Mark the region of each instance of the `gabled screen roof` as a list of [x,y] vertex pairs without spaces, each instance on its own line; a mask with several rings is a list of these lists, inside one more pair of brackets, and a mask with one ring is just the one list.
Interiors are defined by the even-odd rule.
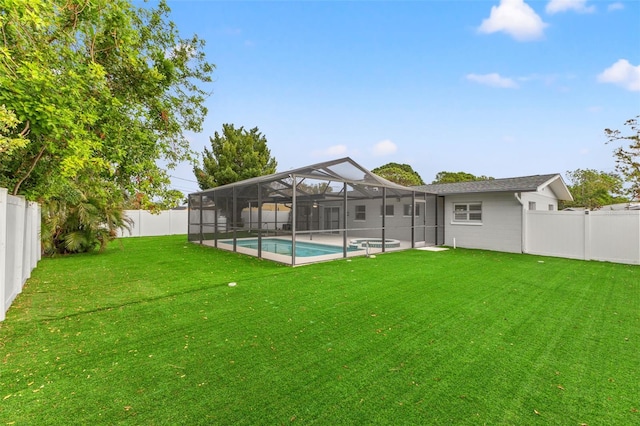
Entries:
[[283,172],[253,178],[214,188],[194,193],[200,194],[236,186],[249,186],[259,184],[267,185],[274,193],[278,193],[285,198],[291,191],[293,177],[307,179],[346,183],[350,185],[352,190],[360,193],[360,197],[372,197],[381,195],[380,188],[386,188],[392,192],[403,193],[415,191],[426,192],[419,189],[404,187],[380,177],[367,170],[348,157],[324,162]]

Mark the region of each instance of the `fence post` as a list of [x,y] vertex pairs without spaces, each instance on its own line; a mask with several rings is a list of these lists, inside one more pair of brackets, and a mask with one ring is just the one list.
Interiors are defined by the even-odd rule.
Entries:
[[26,216],[26,201],[24,197],[17,197],[17,209],[16,222],[12,225],[16,228],[15,239],[12,243],[14,253],[13,282],[12,287],[15,292],[12,298],[22,291],[23,278],[25,265],[25,260],[24,256],[25,252],[24,247],[26,243],[25,240],[27,233],[25,228]]
[[528,244],[528,235],[529,231],[528,226],[528,219],[529,211],[522,206],[521,208],[522,212],[521,218],[522,222],[522,234],[521,239],[522,249],[522,253],[529,253]]
[[638,238],[637,242],[638,244],[638,257],[636,260],[638,265],[639,263],[640,265],[640,212],[637,216],[638,220],[638,226],[637,230]]
[[0,188],[0,321],[4,321],[7,309],[6,302],[6,259],[7,255],[6,251],[7,243],[6,245],[7,234],[6,230],[7,226],[7,206],[8,190],[5,188]]
[[585,210],[584,225],[584,255],[583,260],[591,260],[591,243],[592,245],[591,229],[590,210]]
[[35,243],[32,248],[32,260],[31,267],[32,271],[36,267],[42,256],[41,239],[41,223],[42,219],[41,212],[41,207],[39,203],[35,202],[31,202],[32,206],[31,212],[33,217],[32,220],[32,230],[33,234],[32,237]]
[[134,236],[138,237],[144,235],[143,231],[142,214],[142,209],[137,209],[139,210],[135,210],[136,214],[136,218],[135,222],[134,227],[137,228],[134,233]]
[[21,292],[25,281],[30,277],[31,267],[31,260],[32,246],[34,245],[32,229],[31,203],[26,200],[22,211],[23,221],[23,236],[22,238],[23,242],[22,253],[23,251],[22,260],[22,271],[20,279],[20,283],[19,292]]
[[39,204],[35,202],[27,202],[25,208],[24,246],[24,253],[22,285],[30,278],[32,270],[37,266],[37,264],[41,257],[40,238],[40,222],[41,220]]

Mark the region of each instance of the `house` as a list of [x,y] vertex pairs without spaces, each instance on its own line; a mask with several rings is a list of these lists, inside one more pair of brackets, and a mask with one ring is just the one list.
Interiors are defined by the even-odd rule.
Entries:
[[600,207],[598,210],[605,211],[622,211],[627,210],[629,211],[640,210],[640,202],[627,202],[625,203],[621,203],[608,205]]
[[519,253],[524,251],[526,210],[558,210],[558,201],[563,200],[571,201],[572,197],[560,174],[547,174],[530,176],[467,182],[423,185],[414,188],[444,197],[444,245]]

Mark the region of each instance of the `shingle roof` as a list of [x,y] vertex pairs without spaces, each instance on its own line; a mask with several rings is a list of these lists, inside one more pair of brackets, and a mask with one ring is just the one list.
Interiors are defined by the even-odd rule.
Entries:
[[557,174],[546,174],[544,175],[536,175],[530,176],[509,178],[453,183],[433,184],[418,186],[414,188],[429,192],[441,195],[464,193],[497,192],[523,192],[536,191],[539,187],[548,183],[561,175]]

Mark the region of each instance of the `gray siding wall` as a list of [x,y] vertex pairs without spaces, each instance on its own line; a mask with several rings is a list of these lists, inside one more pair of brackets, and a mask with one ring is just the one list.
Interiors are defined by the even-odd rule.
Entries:
[[[381,230],[370,230],[369,228],[382,228],[382,219],[381,210],[382,200],[349,200],[348,207],[347,227],[349,228],[349,236],[358,237],[363,237],[382,236]],[[404,204],[411,204],[411,199],[409,198],[399,201],[387,198],[387,205],[394,205],[394,216],[385,216],[386,238],[405,240],[411,240],[411,216],[404,216]],[[366,221],[355,221],[355,210],[357,205],[366,205]],[[416,223],[424,223],[425,206],[423,202],[420,208],[420,216],[416,218]]]
[[536,211],[550,211],[549,205],[553,206],[552,210],[557,212],[558,208],[558,202],[556,196],[550,188],[546,187],[541,190],[537,192],[532,192],[522,193],[522,201],[523,201],[525,210],[529,210],[529,202],[536,202]]
[[[517,253],[522,252],[522,206],[512,193],[486,193],[484,194],[473,194],[451,195],[445,197],[445,245],[454,246],[454,238],[456,247],[474,248]],[[453,221],[453,209],[454,203],[475,203],[482,202],[482,224],[461,224]]]
[[[348,236],[353,238],[362,237],[382,237],[382,230],[381,199],[350,199],[347,204],[347,220]],[[399,200],[394,197],[387,197],[386,205],[394,205],[394,215],[385,217],[386,238],[405,240],[411,240],[411,232],[412,216],[404,216],[404,206],[412,203],[412,198],[404,197]],[[420,207],[419,215],[415,216],[415,226],[425,225],[425,215],[427,215],[426,220],[435,221],[434,200],[429,202],[416,202]],[[323,203],[319,210],[321,226],[324,224],[324,207],[336,206],[340,208],[340,224],[343,228],[342,221],[343,215],[342,211],[343,205],[340,201],[333,203]],[[356,220],[356,206],[365,206],[365,220]],[[432,225],[428,229],[430,245],[435,241],[435,230]],[[426,238],[417,230],[416,241],[422,241]]]

